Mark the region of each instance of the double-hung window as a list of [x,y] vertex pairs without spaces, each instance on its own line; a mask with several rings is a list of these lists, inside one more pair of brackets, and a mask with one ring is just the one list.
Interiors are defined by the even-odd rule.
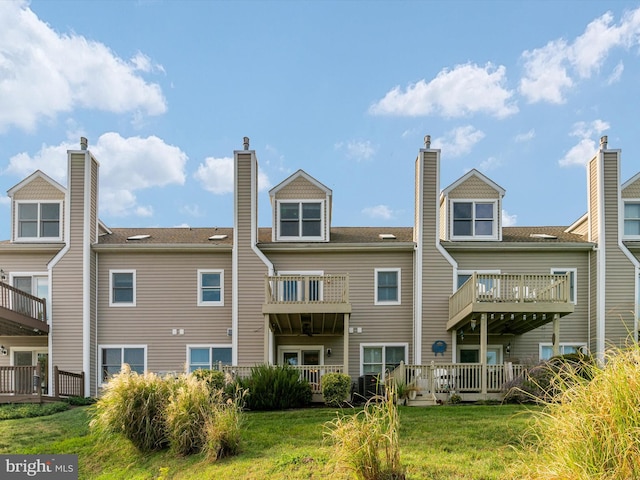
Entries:
[[188,346],[188,366],[189,372],[200,369],[217,369],[220,364],[225,365],[231,365],[232,361],[232,350],[231,346],[225,345],[194,345],[192,346]]
[[640,201],[629,201],[624,203],[624,237],[640,238]]
[[114,375],[120,372],[123,364],[128,364],[132,372],[143,374],[146,369],[146,346],[142,345],[127,345],[123,346],[117,345],[105,345],[100,347],[100,355],[101,383],[105,383]]
[[[559,343],[559,355],[564,355],[581,352],[586,348],[586,343]],[[546,360],[550,359],[553,355],[553,348],[552,344],[548,343],[540,343],[539,350],[540,360]]]
[[60,222],[61,202],[44,202],[40,203],[24,202],[19,202],[17,205],[17,239],[47,240],[61,240]]
[[492,201],[454,201],[452,205],[453,216],[452,217],[452,239],[468,239],[472,238],[485,239],[493,239],[497,238],[497,222],[496,217],[497,203]]
[[198,270],[198,300],[197,305],[202,306],[224,306],[224,274],[223,270]]
[[135,270],[110,270],[110,306],[136,306],[136,274]]
[[400,298],[401,290],[400,286],[401,274],[401,270],[398,268],[377,268],[375,271],[375,305],[401,304]]
[[323,202],[279,202],[279,238],[284,239],[321,239],[323,236],[323,221],[322,208]]
[[392,371],[401,364],[399,362],[407,362],[408,345],[404,344],[361,344],[361,375],[372,374],[380,374],[388,370]]

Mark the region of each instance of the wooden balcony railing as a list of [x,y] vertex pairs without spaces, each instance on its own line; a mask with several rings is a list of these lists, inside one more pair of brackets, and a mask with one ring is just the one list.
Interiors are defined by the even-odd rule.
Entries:
[[566,304],[571,302],[570,279],[568,274],[531,275],[527,274],[520,275],[508,274],[482,274],[474,273],[449,299],[449,317],[453,318],[471,304],[484,302],[499,303],[531,303],[536,302],[541,303]]
[[347,274],[340,274],[336,275],[291,275],[265,276],[265,304],[349,304],[349,278]]
[[12,311],[43,322],[46,324],[47,316],[45,300],[24,292],[4,282],[0,282],[0,306]]

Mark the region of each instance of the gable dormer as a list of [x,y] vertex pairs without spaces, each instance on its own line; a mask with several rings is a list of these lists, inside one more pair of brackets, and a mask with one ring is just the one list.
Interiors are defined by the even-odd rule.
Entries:
[[624,240],[640,240],[640,172],[622,185],[621,190],[621,199],[622,203],[621,208],[621,216],[623,220],[622,231]]
[[480,172],[473,169],[442,191],[440,204],[442,224],[441,239],[451,241],[500,241],[502,237],[501,222],[502,201],[505,190]]
[[64,204],[66,196],[66,189],[58,183],[42,172],[38,170],[6,192],[11,201],[11,242],[64,242]]
[[286,242],[328,242],[330,238],[331,207],[332,191],[302,170],[299,170],[269,191],[272,208],[272,240]]

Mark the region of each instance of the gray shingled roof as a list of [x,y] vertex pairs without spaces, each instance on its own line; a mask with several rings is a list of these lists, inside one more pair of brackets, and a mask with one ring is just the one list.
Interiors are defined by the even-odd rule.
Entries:
[[[111,228],[112,233],[100,236],[99,241],[100,245],[121,244],[161,244],[165,245],[196,244],[218,244],[233,245],[233,228]],[[396,243],[413,241],[413,227],[333,227],[331,231],[331,243]],[[561,226],[546,226],[542,227],[503,227],[503,243],[520,242],[559,243],[570,242],[582,243],[586,242],[583,236],[564,232],[567,227]],[[272,244],[272,229],[263,227],[259,229],[259,244]],[[379,234],[394,234],[396,239],[392,240],[379,238]],[[150,237],[138,240],[127,240],[133,235],[150,235]],[[532,237],[531,234],[545,234],[555,236],[555,239],[549,238]],[[208,240],[212,235],[227,235],[227,238],[219,240]]]

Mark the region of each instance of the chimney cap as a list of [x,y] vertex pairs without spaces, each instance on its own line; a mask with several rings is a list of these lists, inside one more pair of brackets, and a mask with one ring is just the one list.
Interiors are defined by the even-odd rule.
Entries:
[[608,139],[609,138],[605,135],[600,138],[600,143],[601,149],[607,149]]
[[80,144],[81,150],[87,150],[88,146],[88,141],[86,137],[80,137]]
[[250,145],[249,141],[249,137],[245,137],[247,136],[243,137],[243,144],[244,150],[249,150],[249,145]]
[[425,147],[426,149],[430,149],[431,145],[431,136],[429,135],[425,135],[424,140]]

